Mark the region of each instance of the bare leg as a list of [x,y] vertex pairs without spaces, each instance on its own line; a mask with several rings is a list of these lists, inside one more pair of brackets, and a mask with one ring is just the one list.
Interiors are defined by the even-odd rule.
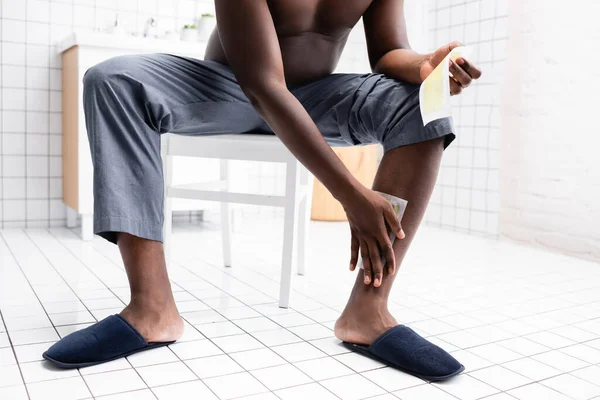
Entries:
[[[395,241],[394,249],[397,268],[401,264],[422,220],[436,181],[443,152],[443,139],[433,140],[390,150],[384,155],[376,176],[373,189],[408,200],[408,205],[401,223],[406,235],[405,239]],[[345,309],[335,325],[335,335],[342,340],[359,344],[369,344],[382,333],[398,323],[388,310],[388,299],[395,277],[384,272],[383,284],[377,288],[363,283],[362,269],[359,273]]]
[[118,237],[118,244],[124,263],[130,285],[131,297],[129,304],[120,314],[135,327],[148,342],[161,342],[177,340],[183,334],[183,322],[176,307],[168,277],[162,243],[144,239],[121,232]]

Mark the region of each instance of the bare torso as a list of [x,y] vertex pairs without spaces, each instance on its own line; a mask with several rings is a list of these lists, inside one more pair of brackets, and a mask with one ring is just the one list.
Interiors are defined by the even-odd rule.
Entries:
[[[284,67],[285,75],[287,83],[302,83],[314,80],[332,73],[335,69],[352,27],[356,24],[373,0],[269,0],[268,3],[279,41]],[[228,64],[217,30],[210,37],[205,57],[206,59]]]

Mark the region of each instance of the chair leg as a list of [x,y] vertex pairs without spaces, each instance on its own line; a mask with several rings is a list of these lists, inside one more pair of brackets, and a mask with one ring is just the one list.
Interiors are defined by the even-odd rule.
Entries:
[[166,262],[169,263],[171,253],[172,219],[172,200],[168,195],[168,188],[172,185],[173,169],[173,156],[163,154],[163,165],[164,187],[164,212],[163,235],[163,245]]
[[298,163],[295,159],[286,163],[286,181],[284,215],[283,250],[282,259],[282,264],[280,284],[279,308],[288,308],[290,303],[291,283],[291,279],[294,255],[294,238],[296,230],[297,219],[298,213],[296,196],[298,191],[299,179]]
[[93,239],[93,215],[91,214],[85,214],[81,215],[81,236],[83,241],[92,241]]
[[[229,203],[225,202],[221,202],[220,206],[221,218],[222,247],[224,266],[227,267],[232,267],[231,254],[231,231],[230,210]],[[223,158],[220,162],[220,180],[226,182],[222,191],[229,191],[229,161]]]
[[303,187],[302,199],[299,206],[297,252],[297,271],[298,275],[305,275],[306,271],[308,248],[308,241],[309,227],[311,215],[312,196],[313,188],[313,175],[304,167],[300,165],[301,177],[300,182],[302,189]]

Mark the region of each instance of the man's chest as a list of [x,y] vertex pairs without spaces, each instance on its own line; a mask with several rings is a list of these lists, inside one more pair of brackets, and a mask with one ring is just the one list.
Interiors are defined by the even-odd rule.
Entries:
[[316,33],[331,36],[341,35],[345,33],[355,25],[369,6],[375,0],[267,0],[278,36],[295,36],[304,33]]

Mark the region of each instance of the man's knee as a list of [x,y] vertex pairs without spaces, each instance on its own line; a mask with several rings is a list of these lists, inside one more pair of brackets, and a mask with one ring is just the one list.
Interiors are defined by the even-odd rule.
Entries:
[[103,85],[109,86],[114,80],[132,74],[135,70],[139,68],[139,64],[140,60],[138,56],[129,56],[118,56],[102,62],[88,69],[84,75],[83,80],[84,88],[91,89],[103,87]]

